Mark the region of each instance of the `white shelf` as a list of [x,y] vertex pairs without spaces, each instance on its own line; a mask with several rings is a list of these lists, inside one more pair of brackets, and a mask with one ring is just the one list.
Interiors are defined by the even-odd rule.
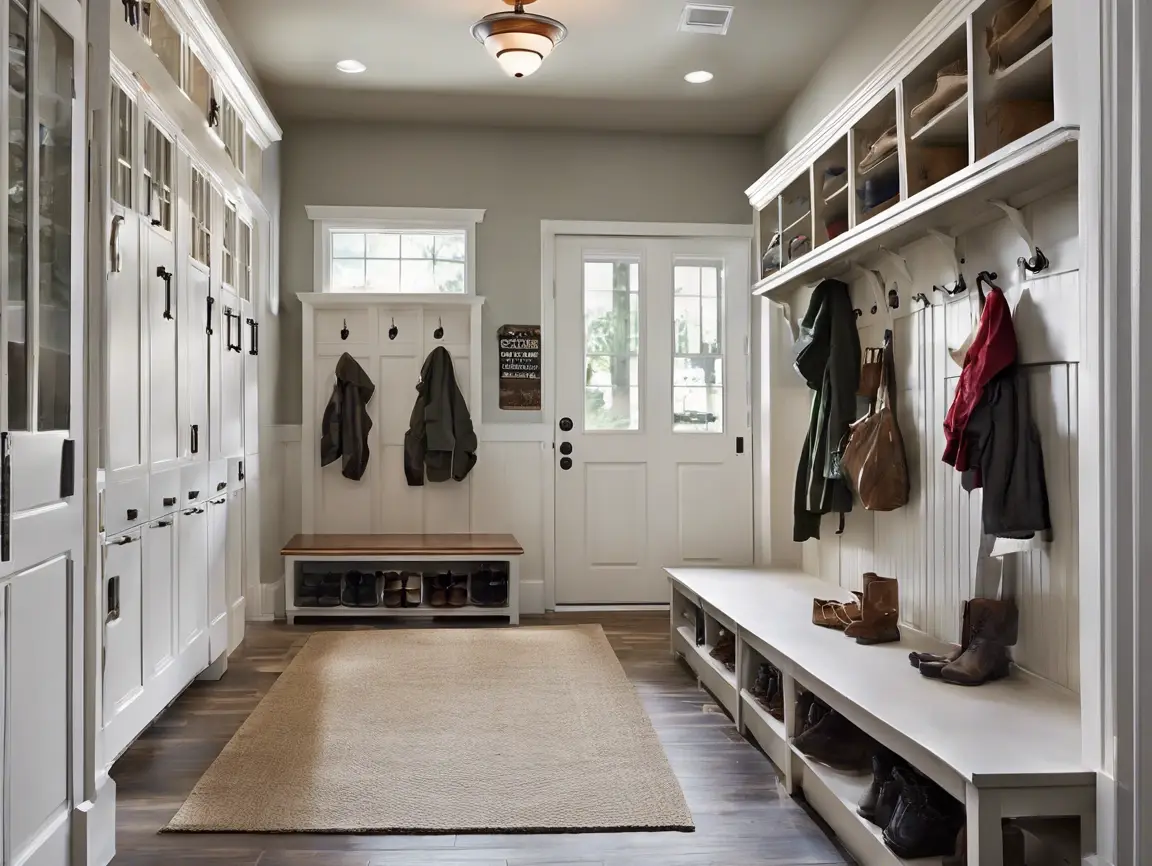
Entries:
[[802,226],[807,223],[807,230],[803,233],[810,236],[811,232],[811,211],[808,211],[788,225],[784,230],[783,236],[790,241],[793,230]]
[[875,174],[880,173],[884,170],[897,167],[890,164],[898,159],[899,151],[897,148],[879,162],[862,172],[858,171],[856,175],[857,181],[862,180]]
[[395,617],[508,617],[512,615],[509,607],[478,607],[474,606],[433,608],[428,606],[389,608],[383,606],[359,608],[338,606],[334,607],[289,607],[286,612],[297,617],[331,617],[358,618]]
[[674,646],[682,654],[701,682],[717,699],[734,719],[737,715],[738,697],[735,674],[709,655],[712,647],[707,644],[700,646],[695,645],[695,635],[691,627],[685,625],[678,627],[674,636]]
[[798,782],[808,800],[834,831],[863,862],[880,866],[902,866],[907,863],[922,866],[941,866],[943,858],[921,858],[911,861],[900,858],[885,845],[880,828],[859,816],[856,811],[860,799],[871,783],[871,775],[851,775],[817,763],[790,746],[791,751],[802,761],[802,774]]
[[966,91],[962,96],[947,106],[910,137],[912,141],[923,144],[968,144],[968,95]]
[[742,710],[741,717],[742,723],[781,773],[785,773],[790,756],[790,748],[785,735],[784,723],[771,716],[745,688],[740,694]]
[[882,245],[893,249],[925,236],[930,228],[958,234],[1005,217],[1000,209],[988,203],[991,198],[1006,201],[1019,208],[1076,182],[1079,129],[1053,123],[1033,132],[980,161],[880,213],[869,216],[859,225],[755,283],[753,294],[779,296],[825,277],[843,275],[852,261],[877,251]]
[[824,201],[827,208],[840,205],[840,199],[846,199],[843,203],[844,208],[847,209],[846,195],[848,191],[848,184],[846,180],[843,185],[830,195],[825,197]]
[[993,95],[997,98],[1022,98],[1029,97],[1052,98],[1053,78],[1053,37],[1049,38],[1012,65],[993,72]]

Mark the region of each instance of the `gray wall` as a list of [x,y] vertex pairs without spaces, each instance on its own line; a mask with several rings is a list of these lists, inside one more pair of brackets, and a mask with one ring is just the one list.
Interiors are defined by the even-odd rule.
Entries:
[[817,125],[821,119],[842,102],[911,32],[937,4],[937,0],[875,0],[844,39],[832,50],[828,59],[813,76],[808,86],[796,97],[777,123],[765,136],[764,155],[767,167],[773,165]]
[[284,424],[301,423],[301,305],[295,293],[313,291],[313,226],[305,211],[306,205],[483,208],[488,212],[477,233],[477,293],[485,296],[483,345],[484,423],[540,421],[539,414],[498,410],[496,330],[502,324],[540,323],[540,220],[545,219],[749,223],[752,213],[743,192],[762,172],[763,142],[759,137],[715,137],[397,126],[323,121],[287,124],[284,137],[281,263],[280,361],[276,374],[274,422]]

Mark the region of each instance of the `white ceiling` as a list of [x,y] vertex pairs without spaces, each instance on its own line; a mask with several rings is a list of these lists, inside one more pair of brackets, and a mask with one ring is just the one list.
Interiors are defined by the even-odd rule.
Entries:
[[[279,117],[336,117],[411,122],[723,133],[761,133],[767,130],[855,21],[867,0],[727,0],[736,10],[727,36],[677,32],[684,0],[539,0],[528,10],[560,19],[570,34],[534,76],[519,80],[508,78],[470,33],[470,25],[485,14],[509,9],[499,0],[218,0],[221,7],[256,70],[271,106]],[[362,61],[369,69],[361,75],[342,75],[333,64],[348,57]],[[714,72],[716,78],[707,85],[687,85],[682,75],[699,68]]]

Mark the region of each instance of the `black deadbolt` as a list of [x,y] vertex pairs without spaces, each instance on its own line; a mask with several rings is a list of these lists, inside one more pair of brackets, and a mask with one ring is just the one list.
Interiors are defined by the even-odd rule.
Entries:
[[573,451],[573,445],[569,442],[562,442],[560,446],[560,451],[562,455],[570,455]]
[[565,432],[571,431],[573,428],[573,423],[571,419],[566,417],[560,419],[559,424],[560,429]]
[[573,462],[570,457],[563,457],[560,462],[560,468],[565,471],[571,469]]

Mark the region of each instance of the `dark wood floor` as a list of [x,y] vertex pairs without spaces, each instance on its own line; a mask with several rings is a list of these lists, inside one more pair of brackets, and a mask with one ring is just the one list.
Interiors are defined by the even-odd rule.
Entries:
[[159,834],[200,777],[312,632],[325,626],[250,625],[245,643],[231,658],[228,673],[217,683],[195,683],[117,762],[110,773],[118,785],[117,865],[210,864],[214,866],[640,866],[808,866],[850,863],[803,808],[783,792],[770,761],[738,735],[731,721],[696,684],[686,665],[670,657],[666,613],[638,614],[575,614],[525,618],[525,625],[601,622],[653,722],[684,791],[697,827],[694,833],[648,833],[521,835],[383,836],[223,834]]

